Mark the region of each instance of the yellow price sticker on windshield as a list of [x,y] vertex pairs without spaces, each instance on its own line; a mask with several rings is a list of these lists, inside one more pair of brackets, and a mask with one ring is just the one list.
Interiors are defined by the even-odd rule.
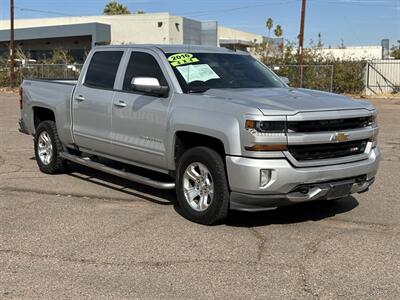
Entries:
[[174,68],[175,67],[181,65],[198,62],[200,60],[194,57],[193,58],[193,54],[187,53],[179,53],[168,57],[168,60]]

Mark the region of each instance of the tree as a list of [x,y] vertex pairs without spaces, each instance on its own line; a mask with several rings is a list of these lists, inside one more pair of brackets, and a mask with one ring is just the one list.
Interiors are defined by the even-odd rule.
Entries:
[[67,49],[61,48],[55,48],[52,52],[51,56],[47,56],[47,57],[41,59],[39,62],[43,64],[70,64],[74,63],[74,60],[70,53]]
[[268,18],[266,22],[266,26],[268,29],[268,36],[270,36],[270,32],[273,26],[273,20],[272,18]]
[[104,9],[103,14],[108,15],[124,15],[131,14],[131,13],[126,5],[121,4],[114,0],[110,0],[107,4]]
[[317,48],[323,48],[324,44],[323,46],[322,35],[320,31],[318,34],[318,39]]
[[283,31],[281,26],[279,25],[277,25],[274,31],[275,36],[278,38],[282,36],[283,35]]
[[391,50],[392,50],[391,55],[393,57],[396,59],[400,59],[400,44],[400,40],[396,41],[399,43],[399,46],[397,47],[393,46]]
[[344,39],[342,38],[341,37],[340,44],[339,48],[342,49],[346,49],[345,42],[344,44]]
[[400,48],[398,49],[393,50],[392,54],[391,55],[396,59],[400,59]]

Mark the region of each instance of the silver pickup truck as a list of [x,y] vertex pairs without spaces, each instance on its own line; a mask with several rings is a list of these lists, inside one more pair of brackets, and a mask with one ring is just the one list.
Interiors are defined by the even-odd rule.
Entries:
[[377,172],[380,154],[377,145],[376,109],[369,103],[334,94],[311,90],[291,88],[268,68],[248,54],[215,47],[164,45],[137,45],[133,46],[107,46],[94,48],[89,55],[77,82],[59,81],[24,80],[21,89],[21,110],[20,131],[34,136],[36,160],[41,171],[51,174],[64,171],[67,160],[160,189],[176,189],[178,209],[185,218],[203,224],[215,224],[225,220],[230,210],[256,211],[274,209],[281,206],[316,200],[332,200],[367,191]]

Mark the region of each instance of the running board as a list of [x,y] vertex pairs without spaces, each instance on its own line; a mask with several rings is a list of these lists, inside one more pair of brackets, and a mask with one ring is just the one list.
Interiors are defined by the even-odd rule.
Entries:
[[175,188],[175,183],[171,182],[162,182],[158,181],[142,176],[121,170],[116,169],[97,162],[92,161],[88,158],[84,158],[80,157],[64,152],[60,153],[60,155],[63,158],[78,164],[86,166],[97,170],[129,180],[158,189],[168,190]]

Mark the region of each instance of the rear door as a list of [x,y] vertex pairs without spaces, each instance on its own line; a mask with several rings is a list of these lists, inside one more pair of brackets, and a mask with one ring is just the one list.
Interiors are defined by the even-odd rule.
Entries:
[[111,138],[111,127],[112,107],[113,99],[115,94],[114,87],[117,75],[124,52],[123,50],[112,50],[106,49],[95,52],[92,56],[85,77],[82,82],[79,82],[75,91],[72,102],[73,120],[73,132],[76,144],[81,148],[106,154],[110,154],[112,150],[110,138]]
[[112,134],[113,152],[115,156],[147,165],[162,168],[166,166],[165,152],[166,150],[166,139],[168,124],[168,109],[170,101],[170,96],[163,98],[141,92],[133,91],[130,84],[133,77],[150,77],[157,78],[161,85],[171,87],[171,83],[167,81],[166,71],[158,56],[149,50],[136,50],[136,49],[127,54],[126,67],[122,77],[120,85],[114,99],[112,110]]

